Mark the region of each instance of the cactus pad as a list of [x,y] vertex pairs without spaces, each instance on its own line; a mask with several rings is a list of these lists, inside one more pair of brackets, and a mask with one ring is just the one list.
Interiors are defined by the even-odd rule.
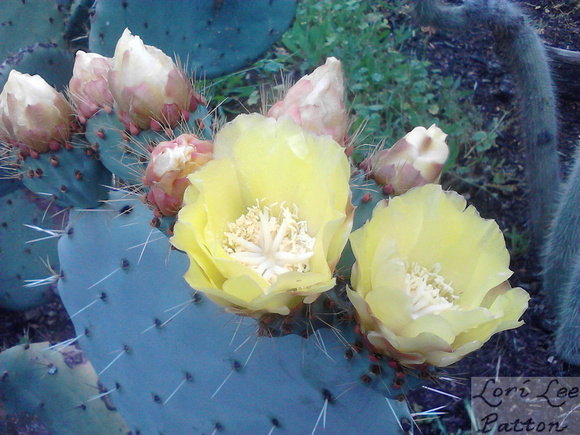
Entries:
[[53,42],[63,47],[64,17],[60,11],[56,2],[44,0],[2,0],[2,14],[0,18],[0,54],[0,61],[15,54],[20,48],[39,43]]
[[90,363],[80,350],[71,346],[57,350],[50,350],[47,342],[15,346],[0,353],[0,398],[7,408],[8,414],[4,424],[0,421],[0,432],[5,433],[21,433],[8,426],[9,422],[20,419],[29,419],[33,416],[38,425],[42,425],[49,433],[68,434],[126,434],[129,429],[106,395],[96,399],[101,392],[96,374]]
[[57,151],[41,154],[36,158],[28,157],[19,164],[19,169],[24,185],[31,190],[39,194],[51,197],[59,204],[65,207],[95,208],[99,206],[102,200],[106,199],[109,188],[112,182],[110,173],[98,159],[98,154],[92,149],[88,145],[80,135],[74,134],[71,149],[62,148]]
[[37,74],[42,76],[44,80],[59,91],[63,91],[68,85],[72,73],[74,62],[74,53],[64,50],[53,43],[35,44],[35,45],[21,49],[11,57],[9,58],[0,65],[0,90],[8,79],[10,72],[14,69],[22,73],[27,73],[31,75]]
[[141,36],[146,45],[154,45],[166,53],[175,53],[187,67],[199,77],[211,78],[239,70],[257,58],[282,36],[291,24],[296,12],[297,0],[257,0],[249,2],[238,0],[201,0],[185,4],[181,2],[161,2],[157,0],[97,0],[89,38],[89,50],[109,57],[113,55],[116,43],[125,28],[129,28],[134,34]]
[[[114,111],[108,115],[105,111],[101,111],[87,121],[86,137],[93,147],[99,150],[101,160],[106,167],[118,177],[130,184],[141,185],[143,176],[150,157],[151,149],[159,142],[169,140],[167,136],[161,131],[157,132],[150,130],[140,132],[138,136],[132,136],[127,132]],[[211,139],[211,120],[206,107],[200,105],[195,112],[191,114],[187,124],[179,125],[172,131],[176,137],[183,132],[192,132],[200,137]]]
[[158,230],[149,227],[149,210],[138,200],[126,199],[119,191],[99,213],[72,212],[70,231],[58,243],[63,275],[58,290],[79,334],[85,334],[79,340],[107,388],[113,389],[112,398],[133,431],[148,433],[311,433],[404,433],[401,427],[412,431],[410,416],[403,395],[401,401],[385,399],[371,384],[381,382],[364,352],[344,358],[348,350],[337,331],[321,329],[308,339],[292,334],[276,338],[257,336],[257,322],[228,314],[189,287],[182,277],[187,268],[187,257],[170,249],[168,241]]
[[58,270],[57,237],[32,243],[25,243],[48,235],[25,226],[31,225],[48,229],[64,229],[64,216],[50,217],[51,213],[55,212],[54,206],[50,211],[46,209],[48,203],[24,188],[22,188],[0,197],[0,306],[7,309],[16,310],[24,310],[36,307],[46,302],[51,288],[51,283],[47,282],[41,285],[30,287],[26,286],[28,280],[41,280],[51,275],[48,265],[54,270]]

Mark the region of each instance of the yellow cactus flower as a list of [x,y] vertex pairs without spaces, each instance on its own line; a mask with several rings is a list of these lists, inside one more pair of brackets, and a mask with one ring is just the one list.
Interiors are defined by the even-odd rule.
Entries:
[[289,314],[291,309],[303,302],[311,303],[323,292],[335,286],[334,269],[348,238],[352,225],[352,209],[349,186],[350,168],[343,149],[329,137],[312,135],[290,120],[276,120],[255,114],[241,115],[217,133],[214,144],[214,159],[188,177],[192,185],[186,189],[171,243],[188,254],[191,266],[185,276],[189,284],[231,312],[257,317],[266,313]]
[[509,255],[501,232],[495,221],[482,219],[473,206],[466,207],[465,198],[453,192],[444,192],[439,185],[430,184],[412,189],[405,194],[391,199],[388,205],[376,207],[371,220],[360,229],[352,233],[350,239],[356,262],[353,268],[351,282],[354,290],[346,289],[355,308],[361,329],[371,347],[378,352],[389,355],[406,365],[428,364],[444,367],[457,361],[468,353],[480,348],[494,333],[518,327],[524,323],[519,319],[527,307],[529,296],[522,288],[511,288],[507,280],[511,275],[509,268]]

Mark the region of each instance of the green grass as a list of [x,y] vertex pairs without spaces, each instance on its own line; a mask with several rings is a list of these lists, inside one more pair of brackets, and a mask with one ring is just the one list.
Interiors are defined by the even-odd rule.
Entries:
[[401,23],[406,12],[401,1],[339,0],[302,0],[293,26],[267,56],[245,71],[219,79],[210,89],[213,104],[223,103],[220,110],[229,118],[239,112],[260,110],[260,88],[281,83],[283,75],[292,73],[298,78],[323,64],[328,56],[334,56],[342,61],[347,87],[347,105],[355,119],[350,134],[366,122],[361,139],[367,144],[378,145],[383,139],[388,147],[417,125],[428,127],[435,122],[447,134],[451,153],[446,169],[451,167],[462,150],[474,149],[479,152],[494,145],[495,133],[481,131],[482,117],[475,111],[468,113],[470,92],[460,88],[460,80],[450,77],[444,77],[427,62],[408,53],[409,44],[418,30]]

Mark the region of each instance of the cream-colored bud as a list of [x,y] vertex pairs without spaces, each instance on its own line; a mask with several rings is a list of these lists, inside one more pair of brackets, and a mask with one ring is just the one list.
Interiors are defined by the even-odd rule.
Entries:
[[69,87],[72,98],[76,105],[82,122],[91,117],[100,109],[110,110],[113,105],[113,98],[109,90],[108,81],[108,76],[109,72],[112,67],[112,60],[95,53],[89,53],[79,50],[76,54],[75,62],[73,70],[73,76],[70,81]]
[[208,140],[203,140],[192,134],[183,134],[173,140],[159,143],[153,151],[143,179],[144,184],[150,188],[147,198],[150,204],[154,205],[163,215],[170,216],[175,215],[181,207],[184,192],[190,183],[187,177],[213,159],[213,143]]
[[314,133],[322,135],[329,135],[341,145],[345,144],[348,125],[348,120],[344,100],[345,90],[341,62],[333,57],[329,57],[325,64],[319,67],[309,75],[304,76],[293,86],[289,89],[284,99],[276,103],[268,112],[268,116],[277,119],[289,117],[297,124]]
[[184,110],[189,112],[194,94],[191,82],[182,70],[175,64],[171,58],[155,47],[145,45],[139,37],[132,35],[130,31],[126,29],[117,44],[113,58],[113,68],[109,74],[109,87],[114,99],[120,120],[130,129],[150,129],[152,119],[159,124],[173,127],[182,118]]
[[0,95],[0,115],[4,138],[20,146],[25,146],[37,152],[42,153],[48,151],[51,144],[58,144],[69,140],[71,135],[71,123],[73,115],[72,109],[63,95],[57,91],[38,75],[23,74],[12,69]]
[[434,124],[427,129],[418,126],[398,141],[390,148],[377,153],[372,159],[371,168],[375,181],[381,185],[391,185],[394,194],[401,194],[413,187],[439,182],[443,166],[449,155],[449,149],[445,141],[447,135]]

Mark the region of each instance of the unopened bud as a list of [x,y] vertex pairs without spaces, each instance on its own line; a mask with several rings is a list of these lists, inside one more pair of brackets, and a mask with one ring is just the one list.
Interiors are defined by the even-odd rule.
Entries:
[[416,127],[403,138],[398,141],[390,148],[377,153],[372,159],[372,167],[371,171],[377,184],[390,187],[395,195],[404,193],[413,187],[439,182],[443,166],[449,155],[449,149],[445,141],[447,135],[440,129],[433,124],[428,130],[423,127]]
[[63,95],[50,86],[43,78],[38,75],[31,76],[12,69],[0,95],[0,138],[15,145],[42,153],[49,151],[51,144],[54,148],[54,143],[62,144],[71,138],[71,123],[73,119],[73,110]]
[[184,191],[190,184],[188,175],[199,169],[213,158],[213,145],[211,141],[203,140],[192,134],[183,134],[173,140],[159,143],[153,151],[143,181],[145,185],[150,187],[147,199],[151,204],[158,208],[163,215],[170,216],[177,214],[182,204]]
[[109,72],[112,67],[112,60],[95,53],[89,53],[79,50],[76,54],[75,62],[73,70],[73,76],[70,81],[69,86],[72,98],[76,105],[81,122],[85,122],[102,108],[109,110],[113,107],[113,98],[109,90],[108,83],[108,76]]
[[156,47],[145,45],[139,37],[133,35],[127,28],[117,43],[113,59],[113,69],[109,74],[109,86],[117,107],[119,118],[128,130],[131,126],[142,130],[149,129],[153,119],[165,126],[174,127],[182,118],[182,110],[190,111],[195,94],[192,84],[182,69],[175,64],[172,59]]
[[289,117],[297,124],[314,133],[322,135],[330,135],[335,141],[344,146],[346,141],[348,124],[348,119],[344,102],[344,95],[345,91],[341,63],[337,58],[329,57],[325,64],[319,67],[309,75],[304,76],[293,86],[289,89],[283,100],[276,103],[268,112],[268,116],[277,119],[284,117]]

